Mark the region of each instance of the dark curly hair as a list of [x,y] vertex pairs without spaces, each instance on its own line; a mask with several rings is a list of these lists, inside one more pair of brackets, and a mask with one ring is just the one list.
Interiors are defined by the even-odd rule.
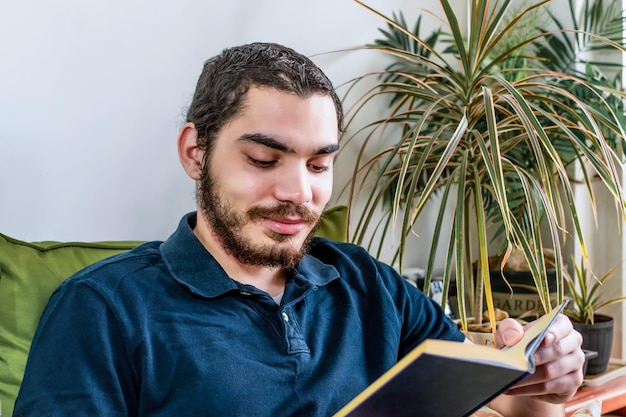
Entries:
[[305,98],[315,94],[321,94],[330,97],[335,105],[339,131],[343,126],[343,114],[342,105],[329,78],[311,60],[292,49],[275,43],[252,43],[226,49],[216,56],[206,61],[198,81],[192,102],[187,114],[187,122],[193,122],[198,133],[198,145],[205,153],[205,159],[211,152],[212,144],[219,130],[239,112],[243,104],[242,100],[250,87],[270,87],[278,90],[296,94]]

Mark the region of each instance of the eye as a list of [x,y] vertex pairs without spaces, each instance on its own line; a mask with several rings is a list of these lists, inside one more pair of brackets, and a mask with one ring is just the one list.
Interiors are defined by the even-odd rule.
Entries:
[[312,172],[317,173],[322,173],[326,172],[330,169],[328,166],[312,164],[309,164],[309,167]]
[[249,156],[248,157],[248,161],[253,165],[260,168],[270,168],[276,165],[276,160],[261,160],[253,158]]
[[333,160],[332,156],[326,155],[322,155],[324,156],[319,156],[308,161],[308,166],[310,171],[314,173],[319,173],[319,174],[327,172],[330,170],[333,164]]

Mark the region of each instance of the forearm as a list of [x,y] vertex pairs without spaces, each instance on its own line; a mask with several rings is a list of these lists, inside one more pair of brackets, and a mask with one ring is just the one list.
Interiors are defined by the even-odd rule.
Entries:
[[492,401],[488,406],[506,417],[535,417],[539,416],[546,417],[563,417],[565,409],[563,404],[555,404],[525,396],[519,396],[501,395]]

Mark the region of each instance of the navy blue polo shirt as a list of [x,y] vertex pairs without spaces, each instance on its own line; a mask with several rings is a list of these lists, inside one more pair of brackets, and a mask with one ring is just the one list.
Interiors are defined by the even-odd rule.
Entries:
[[194,235],[195,214],[185,216],[176,232],[165,242],[151,242],[86,268],[61,285],[54,293],[44,313],[33,342],[14,416],[205,416],[230,417],[331,416],[425,338],[464,339],[462,335],[436,304],[402,279],[392,268],[380,263],[358,246],[315,238],[309,253],[289,275],[280,306],[269,295],[255,287],[232,281]]

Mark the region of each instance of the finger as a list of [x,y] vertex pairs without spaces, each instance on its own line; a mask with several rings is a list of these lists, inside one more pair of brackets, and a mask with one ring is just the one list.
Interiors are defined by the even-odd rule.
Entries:
[[583,381],[582,364],[584,360],[584,355],[579,348],[579,352],[574,352],[556,361],[537,367],[536,372],[523,380],[511,389],[507,391],[507,395],[530,396],[550,402],[558,404],[563,403],[573,397]]
[[555,340],[541,345],[534,354],[533,359],[534,362],[537,366],[550,363],[571,354],[573,354],[576,360],[576,364],[582,366],[584,362],[584,354],[581,348],[582,342],[582,337],[579,332],[572,330],[567,334],[560,338],[555,336]]
[[507,391],[507,394],[514,395],[533,396],[554,403],[563,403],[573,396],[582,382],[583,377],[582,368],[584,361],[584,354],[581,348],[582,336],[574,330],[569,319],[564,316],[558,316],[546,335],[546,339],[535,353],[533,360],[536,365],[535,373],[526,378]]
[[577,381],[578,385],[582,382],[582,367],[584,360],[584,355],[580,349],[567,355],[563,356],[556,360],[537,366],[535,372],[515,386],[528,386],[538,384],[542,384],[547,381],[556,380],[566,375],[575,376],[578,372],[580,375],[581,381]]
[[529,385],[524,384],[526,380],[524,380],[523,384],[517,385],[506,392],[507,395],[526,396],[533,396],[554,403],[562,403],[570,399],[576,392],[582,381],[582,372],[578,370],[554,379],[552,379]]
[[[559,341],[569,335],[574,331],[573,326],[570,320],[564,314],[559,314],[549,328],[546,334],[542,343],[543,346],[548,346],[558,342]],[[534,325],[534,323],[530,323],[528,326]]]
[[520,323],[513,319],[504,319],[499,325],[496,334],[496,345],[499,349],[505,346],[512,346],[521,340],[524,334],[524,330]]

